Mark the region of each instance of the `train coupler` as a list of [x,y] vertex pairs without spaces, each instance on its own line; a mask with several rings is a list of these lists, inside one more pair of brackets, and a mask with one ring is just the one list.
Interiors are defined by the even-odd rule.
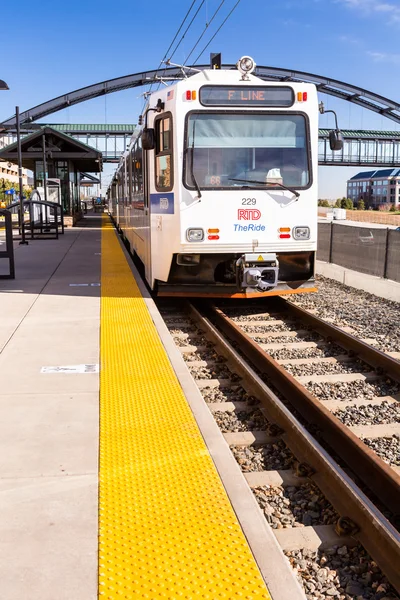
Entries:
[[263,292],[268,291],[276,287],[278,282],[279,263],[275,253],[253,253],[242,255],[236,262],[236,278],[238,289],[248,288],[255,289]]

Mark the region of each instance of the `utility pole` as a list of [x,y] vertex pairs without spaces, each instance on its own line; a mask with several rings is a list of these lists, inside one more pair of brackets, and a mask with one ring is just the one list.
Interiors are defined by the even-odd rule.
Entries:
[[46,145],[45,134],[43,134],[42,137],[43,157],[43,177],[44,195],[44,199],[46,203],[47,201],[47,172],[46,151]]
[[20,125],[19,108],[17,105],[16,110],[17,139],[18,157],[18,171],[19,181],[20,203],[20,210],[21,238],[20,245],[28,245],[28,243],[25,239],[25,230],[24,215],[23,192],[22,169],[22,153],[21,144]]

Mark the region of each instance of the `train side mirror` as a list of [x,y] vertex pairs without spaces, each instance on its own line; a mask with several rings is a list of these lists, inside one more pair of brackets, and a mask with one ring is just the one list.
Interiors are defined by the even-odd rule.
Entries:
[[329,139],[330,149],[333,151],[338,151],[342,150],[343,146],[343,136],[340,130],[331,130],[329,134]]
[[154,128],[147,128],[143,129],[141,138],[142,142],[142,148],[145,150],[151,150],[155,148],[155,135]]

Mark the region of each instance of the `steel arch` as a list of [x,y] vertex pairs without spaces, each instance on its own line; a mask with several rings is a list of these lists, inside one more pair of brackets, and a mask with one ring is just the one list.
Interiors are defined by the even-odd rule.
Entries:
[[[400,104],[362,88],[333,79],[305,72],[266,66],[257,66],[254,74],[264,80],[285,82],[285,81],[313,83],[321,93],[328,94],[358,105],[384,116],[400,124]],[[20,113],[21,124],[27,124],[75,104],[104,95],[127,89],[160,82],[159,70],[152,70],[117,78],[94,84],[71,92],[53,99]],[[178,67],[167,67],[163,72],[164,80],[181,79],[185,76],[183,70]],[[190,76],[199,70],[210,68],[208,66],[202,65],[194,67],[185,67],[185,73]],[[14,115],[0,124],[4,127],[15,126],[16,119]],[[224,65],[223,69],[236,69],[235,65]]]

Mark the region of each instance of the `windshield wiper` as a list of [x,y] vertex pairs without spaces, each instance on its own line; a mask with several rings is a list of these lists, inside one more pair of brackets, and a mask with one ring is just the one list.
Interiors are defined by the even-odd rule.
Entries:
[[262,185],[266,187],[273,188],[277,186],[278,187],[286,190],[289,191],[295,195],[297,199],[301,196],[299,192],[280,183],[276,182],[272,183],[259,181],[255,180],[240,179],[230,178],[229,181],[234,181],[243,182],[249,184],[253,184],[251,183]]
[[193,182],[196,188],[198,195],[199,200],[202,196],[200,189],[195,176],[194,173],[194,158],[195,136],[195,131],[196,121],[194,121],[193,124],[193,138],[191,150],[191,155],[190,172],[192,179]]

